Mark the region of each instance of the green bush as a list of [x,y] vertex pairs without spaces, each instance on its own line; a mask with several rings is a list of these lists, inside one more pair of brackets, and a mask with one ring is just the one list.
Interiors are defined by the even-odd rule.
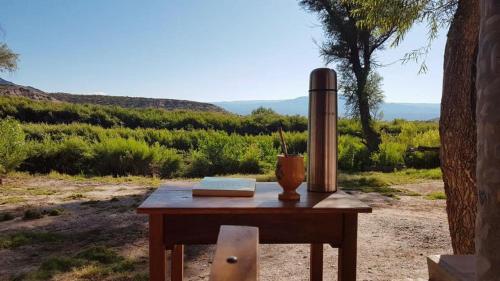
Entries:
[[198,151],[192,151],[190,157],[189,163],[186,171],[186,175],[190,177],[200,177],[213,175],[211,171],[211,166],[212,164],[210,160],[202,153]]
[[414,152],[409,152],[405,154],[404,159],[405,165],[408,167],[420,169],[429,169],[439,167],[440,163],[439,152],[433,151],[418,151]]
[[219,112],[176,110],[169,111],[161,109],[154,109],[124,108],[116,106],[90,105],[36,101],[25,98],[15,97],[0,97],[0,118],[12,117],[23,122],[58,124],[67,124],[77,122],[95,125],[105,128],[120,126],[131,128],[148,128],[173,130],[178,129],[194,130],[196,129],[224,131],[228,133],[249,134],[255,135],[263,133],[268,134],[276,131],[281,123],[286,131],[307,131],[307,118],[300,116],[284,116],[266,110],[249,116],[241,116],[227,113]]
[[389,142],[381,143],[380,147],[379,152],[373,154],[371,159],[378,168],[384,171],[392,171],[396,169],[400,169],[404,167],[404,154],[406,150],[406,146],[404,144]]
[[[39,102],[21,98],[0,97],[0,117],[13,117],[26,123],[20,125],[24,132],[26,143],[23,147],[26,158],[21,164],[20,169],[34,173],[48,173],[52,171],[69,174],[98,175],[153,175],[165,178],[181,176],[198,176],[239,173],[268,173],[274,169],[277,154],[281,153],[277,129],[283,125],[289,153],[305,155],[307,148],[307,121],[305,117],[280,115],[268,109],[259,109],[246,116],[215,112],[169,111],[158,109],[134,109],[109,106],[66,104]],[[362,130],[359,121],[350,119],[339,119],[338,124],[339,139],[338,146],[339,167],[344,170],[355,171],[371,169],[389,171],[403,167],[430,168],[439,166],[438,152],[407,152],[408,148],[422,146],[439,147],[438,122],[411,122],[403,120],[395,120],[391,122],[377,121],[374,127],[381,133],[382,141],[379,152],[369,155],[362,141]],[[8,171],[2,162],[0,158],[0,170]]]
[[246,150],[242,156],[240,160],[239,167],[239,173],[258,174],[263,172],[263,168],[261,165],[261,160],[260,149],[255,145],[250,145]]
[[359,138],[347,135],[341,135],[338,139],[338,164],[340,169],[350,171],[362,170],[368,167],[370,162],[368,151],[365,145],[363,144],[361,139]]
[[26,157],[27,154],[25,140],[25,135],[22,128],[18,122],[14,120],[9,118],[9,119],[0,120],[0,175],[13,170],[17,168],[23,161]]
[[126,176],[127,175],[151,175],[151,165],[155,157],[153,150],[143,141],[138,141],[133,139],[115,138],[110,138],[96,144],[94,148],[95,156],[93,160],[94,173],[100,175]]
[[152,148],[154,157],[153,161],[151,165],[152,170],[152,174],[158,175],[162,178],[171,178],[180,175],[181,171],[182,163],[182,159],[176,150],[172,149],[168,149],[160,146],[157,144]]
[[30,220],[39,219],[43,217],[44,215],[40,210],[36,209],[28,209],[24,212],[23,219],[26,220]]
[[92,145],[81,138],[72,136],[61,140],[62,141],[54,141],[46,137],[42,142],[30,142],[27,147],[29,152],[27,158],[24,162],[21,168],[24,170],[35,173],[37,172],[46,173],[53,171],[74,175],[88,172],[92,163],[93,155]]

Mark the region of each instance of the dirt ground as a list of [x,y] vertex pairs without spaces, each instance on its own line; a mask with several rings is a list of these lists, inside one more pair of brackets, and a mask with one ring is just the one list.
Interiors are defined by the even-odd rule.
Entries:
[[[59,234],[64,238],[41,243],[34,241],[14,247],[0,247],[0,280],[23,280],[23,274],[36,271],[44,261],[52,257],[71,256],[83,249],[96,245],[102,245],[115,250],[122,256],[133,261],[135,265],[132,273],[122,274],[119,279],[108,276],[83,275],[74,269],[51,276],[53,280],[139,280],[136,272],[147,272],[147,220],[145,216],[136,214],[135,209],[153,189],[141,183],[104,183],[51,179],[40,177],[8,179],[1,189],[0,214],[8,212],[14,215],[14,219],[0,222],[0,238],[23,232],[46,232]],[[427,200],[424,195],[431,192],[443,190],[441,181],[400,186],[396,188],[411,190],[422,195],[391,198],[375,193],[352,193],[373,207],[373,213],[360,215],[359,221],[358,256],[358,280],[427,280],[426,255],[451,253],[451,249],[444,200]],[[261,280],[308,280],[309,258],[307,245],[260,245]],[[214,251],[213,246],[186,246],[186,257],[185,280],[208,280],[210,262]],[[325,245],[324,280],[336,280],[337,262],[337,250]],[[64,211],[59,216],[46,215],[38,219],[25,220],[21,217],[27,209],[44,210],[58,209]],[[189,184],[176,180],[175,184]]]

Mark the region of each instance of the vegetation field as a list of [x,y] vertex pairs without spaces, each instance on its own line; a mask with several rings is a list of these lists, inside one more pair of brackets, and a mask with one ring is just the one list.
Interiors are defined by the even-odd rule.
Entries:
[[[34,101],[22,98],[2,97],[0,103],[1,130],[5,133],[5,141],[0,141],[0,153],[9,154],[13,161],[0,163],[5,170],[19,170],[34,173],[49,173],[53,171],[73,175],[98,176],[110,175],[114,176],[135,175],[166,178],[185,177],[200,177],[208,175],[241,174],[266,174],[273,170],[276,157],[280,152],[277,131],[279,127],[283,127],[290,152],[305,155],[307,150],[307,119],[300,116],[284,116],[263,108],[255,110],[251,115],[243,116],[217,112],[181,111],[167,111],[159,109],[132,109],[113,106],[87,105]],[[425,169],[438,167],[439,159],[437,150],[411,150],[420,147],[437,147],[439,143],[437,122],[414,122],[399,120],[388,122],[379,121],[375,124],[382,137],[382,143],[378,152],[369,154],[361,137],[361,126],[357,120],[341,119],[338,125],[338,157],[340,170],[349,171],[392,171],[406,168]],[[17,135],[16,141],[8,140]]]

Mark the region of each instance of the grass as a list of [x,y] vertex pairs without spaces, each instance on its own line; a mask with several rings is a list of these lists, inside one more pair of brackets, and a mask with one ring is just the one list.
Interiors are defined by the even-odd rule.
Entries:
[[[434,169],[407,169],[388,173],[372,171],[368,172],[348,172],[340,171],[338,180],[340,186],[349,188],[370,186],[377,187],[423,182],[442,179],[441,171],[438,167]],[[254,178],[259,182],[277,181],[274,172],[269,172],[265,174],[250,175],[244,174],[237,174],[229,176],[232,177]]]
[[24,190],[25,191],[24,193],[28,195],[39,196],[46,196],[56,194],[57,192],[50,187],[38,186],[36,187],[31,187]]
[[48,174],[31,174],[24,172],[11,172],[6,176],[11,180],[26,180],[43,178],[47,179],[56,180],[67,181],[91,183],[110,184],[134,184],[141,185],[152,186],[156,187],[160,185],[161,181],[159,178],[155,177],[129,176],[118,177],[108,176],[96,176],[74,175],[70,175],[58,173],[53,171]]
[[27,200],[23,198],[18,196],[5,196],[7,197],[0,198],[0,205],[12,204],[16,204],[25,202]]
[[42,185],[34,187],[28,187],[21,185],[13,184],[4,185],[0,186],[0,195],[5,196],[10,196],[14,197],[19,196],[47,196],[56,194],[57,192],[54,187],[48,186],[42,186]]
[[[441,179],[441,171],[438,167],[434,169],[408,169],[387,173],[374,171],[353,173],[340,171],[338,179],[339,184],[343,189],[350,190],[358,190],[364,192],[376,192],[387,196],[394,197],[398,195],[415,196],[420,194],[399,188],[395,188],[390,186],[413,183],[417,183]],[[148,186],[152,189],[158,187],[161,182],[159,178],[151,177],[140,177],[136,176],[118,177],[105,176],[103,177],[88,177],[81,175],[68,175],[52,172],[46,175],[31,175],[27,173],[14,172],[9,174],[10,180],[33,180],[41,178],[48,180],[58,180],[94,184],[134,184]],[[240,174],[230,175],[230,177],[240,177],[255,178],[258,182],[277,181],[273,171],[263,174]],[[76,192],[67,196],[64,200],[80,200],[86,198],[85,193],[95,190],[95,186],[84,187]],[[56,193],[51,187],[41,187],[39,188],[28,188],[27,193],[33,195],[50,195]],[[0,200],[0,205],[7,204],[14,204],[24,202],[24,198],[17,196],[3,196]],[[3,191],[0,188],[0,194],[18,195],[18,191],[14,194],[10,194],[14,191]],[[200,179],[193,178],[188,179],[180,178],[174,180],[183,180],[196,181]],[[12,188],[4,190],[14,190]]]
[[445,193],[440,191],[435,191],[437,192],[432,192],[426,195],[425,198],[429,200],[443,200],[447,198]]
[[399,185],[404,184],[417,183],[434,180],[442,180],[441,170],[438,168],[433,169],[423,169],[419,170],[415,169],[407,169],[389,173],[379,172],[375,172],[345,173],[341,172],[339,176],[339,185],[346,187],[351,187],[356,186],[360,187],[365,186],[375,186],[379,187],[384,186]]
[[137,273],[136,269],[138,262],[133,260],[127,259],[119,255],[112,249],[101,246],[95,246],[82,251],[71,257],[52,257],[44,261],[36,271],[15,278],[15,280],[21,281],[22,280],[27,281],[48,280],[59,274],[65,274],[70,275],[71,280],[79,279],[88,280],[132,280],[143,281],[148,280],[148,276],[143,273]]
[[339,185],[346,190],[356,190],[364,192],[376,192],[391,197],[397,197],[398,195],[413,196],[419,196],[420,194],[415,192],[399,188],[395,188],[390,186],[414,183],[418,183],[435,180],[441,180],[441,170],[437,168],[435,169],[424,169],[420,170],[414,169],[407,169],[390,173],[378,172],[342,173],[339,174]]
[[70,195],[65,198],[65,200],[76,200],[83,199],[86,197],[81,193],[74,193]]
[[152,186],[159,186],[161,182],[160,178],[154,177],[130,176],[117,177],[109,176],[94,176],[74,175],[70,175],[58,173],[54,171],[44,176],[50,179],[61,180],[65,180],[81,182],[89,182],[109,184],[134,184]]
[[34,244],[39,243],[47,243],[56,242],[62,240],[63,236],[54,233],[44,232],[18,232],[16,233],[8,234],[4,234],[0,235],[0,249],[11,249],[26,245]]

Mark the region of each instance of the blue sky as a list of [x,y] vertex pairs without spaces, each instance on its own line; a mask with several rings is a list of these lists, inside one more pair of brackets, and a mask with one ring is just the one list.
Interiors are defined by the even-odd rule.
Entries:
[[[309,72],[314,68],[325,66],[312,39],[322,41],[322,30],[313,14],[306,13],[294,0],[168,0],[157,1],[119,0],[46,0],[42,1],[20,0],[0,0],[1,7],[0,24],[3,30],[0,40],[5,42],[20,55],[19,70],[12,74],[1,73],[2,78],[24,85],[29,85],[48,91],[83,93],[101,92],[112,95],[140,96],[210,101],[293,98],[307,94]],[[383,88],[388,102],[439,102],[441,94],[442,64],[445,36],[444,31],[435,42],[427,59],[428,73],[417,75],[419,67],[415,62],[403,65],[398,63],[379,69],[379,73],[384,77]],[[402,57],[405,52],[423,46],[426,42],[426,29],[421,27],[412,31],[400,47],[379,52],[376,58],[382,63],[392,62]]]

